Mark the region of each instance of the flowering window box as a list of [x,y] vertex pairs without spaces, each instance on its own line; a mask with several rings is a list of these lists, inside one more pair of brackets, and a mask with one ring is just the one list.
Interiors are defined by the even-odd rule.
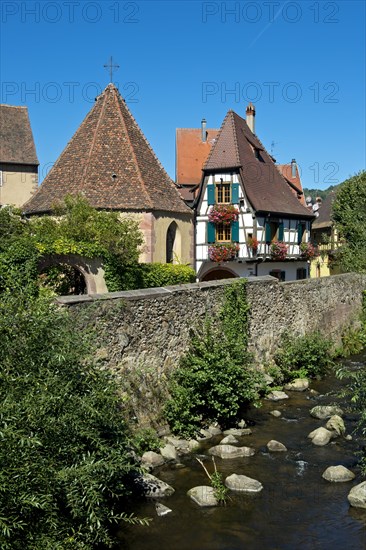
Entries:
[[208,218],[211,223],[218,224],[223,224],[228,225],[238,220],[239,210],[235,206],[228,204],[217,204],[212,207],[208,215]]
[[237,256],[240,248],[239,244],[233,243],[217,243],[208,247],[208,251],[209,259],[212,261],[217,263],[234,260]]
[[307,243],[301,243],[300,246],[300,255],[302,259],[306,260],[310,260],[318,256],[318,252],[316,248],[309,242]]
[[286,259],[288,251],[288,248],[286,244],[282,242],[278,241],[274,241],[271,245],[270,251],[271,259],[276,260],[282,261]]

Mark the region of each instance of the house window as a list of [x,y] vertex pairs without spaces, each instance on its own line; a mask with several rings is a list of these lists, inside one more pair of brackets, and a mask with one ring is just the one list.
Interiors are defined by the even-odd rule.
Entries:
[[231,225],[227,224],[220,224],[216,225],[216,241],[221,242],[226,242],[231,241]]
[[225,203],[230,203],[231,201],[231,184],[229,183],[219,183],[221,184],[216,184],[216,202],[220,204]]
[[298,280],[302,280],[307,278],[307,272],[306,268],[298,268],[296,274],[296,279]]

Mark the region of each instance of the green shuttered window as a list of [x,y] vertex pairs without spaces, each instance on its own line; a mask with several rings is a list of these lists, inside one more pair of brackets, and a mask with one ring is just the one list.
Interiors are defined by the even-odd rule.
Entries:
[[215,203],[215,186],[212,184],[208,185],[207,186],[207,195],[208,205],[214,205]]
[[215,226],[213,223],[209,222],[207,224],[207,242],[210,243],[215,243]]
[[284,239],[284,226],[283,222],[280,222],[278,228],[278,239],[279,241],[283,241]]
[[232,186],[232,203],[234,204],[238,204],[239,202],[239,184],[237,183],[233,183]]
[[239,221],[233,221],[231,225],[231,238],[233,242],[239,242]]
[[266,222],[265,225],[265,240],[267,244],[270,244],[272,239],[271,230],[271,226],[269,222]]

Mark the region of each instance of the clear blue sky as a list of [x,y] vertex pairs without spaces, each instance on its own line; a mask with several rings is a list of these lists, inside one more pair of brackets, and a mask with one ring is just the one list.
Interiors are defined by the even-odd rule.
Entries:
[[94,98],[109,82],[109,75],[103,67],[111,55],[120,66],[114,77],[132,112],[168,173],[175,178],[175,128],[180,127],[199,127],[202,117],[207,118],[208,128],[220,127],[227,110],[232,109],[244,117],[247,103],[252,100],[256,107],[256,133],[269,151],[274,142],[273,154],[281,164],[296,159],[301,167],[303,186],[324,188],[342,181],[365,166],[365,1],[246,1],[242,2],[73,0],[27,1],[1,0],[1,103],[28,106],[40,164],[40,181],[49,166],[55,161],[93,104]]

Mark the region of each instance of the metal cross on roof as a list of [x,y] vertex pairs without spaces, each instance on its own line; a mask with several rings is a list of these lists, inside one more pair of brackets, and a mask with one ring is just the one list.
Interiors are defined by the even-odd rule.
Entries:
[[120,66],[116,64],[114,66],[112,57],[111,55],[110,59],[109,64],[105,64],[104,67],[105,68],[108,70],[109,70],[110,76],[110,81],[112,84],[113,80],[113,70],[117,70],[121,67]]

